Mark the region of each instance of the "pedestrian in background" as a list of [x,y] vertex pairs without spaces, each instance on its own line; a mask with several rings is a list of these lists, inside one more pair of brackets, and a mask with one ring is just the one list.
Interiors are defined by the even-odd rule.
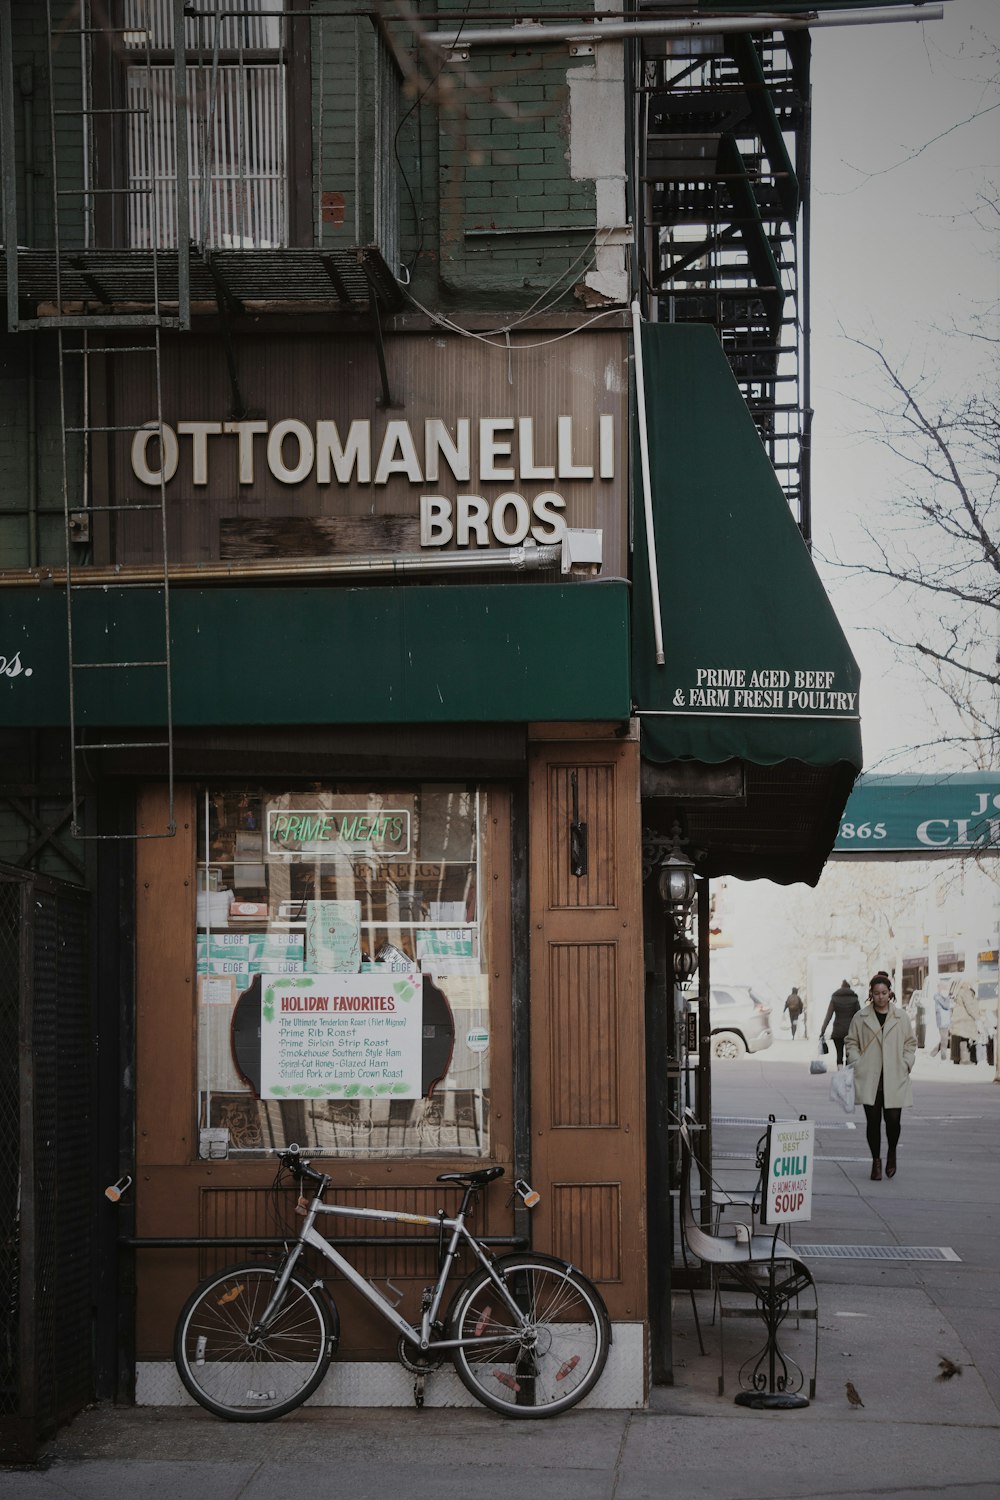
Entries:
[[952,1011],[952,1002],[951,997],[939,984],[934,996],[935,1020],[939,1034],[939,1041],[931,1056],[940,1055],[942,1061],[947,1060],[948,1053]]
[[797,987],[793,987],[785,1002],[784,1011],[788,1013],[791,1029],[791,1034],[793,1041],[795,1038],[797,1025],[803,1010],[803,1003]]
[[844,1060],[844,1043],[853,1018],[861,1008],[858,995],[845,978],[839,988],[833,992],[820,1032],[820,1040],[824,1038],[827,1026],[832,1020],[831,1037],[834,1043],[838,1067]]
[[951,1014],[950,1045],[952,1061],[957,1064],[968,1061],[977,1062],[976,1046],[979,1030],[979,1005],[974,985],[967,979],[952,981],[951,990],[952,1009]]
[[910,1076],[916,1055],[916,1039],[911,1022],[902,1006],[895,1004],[890,981],[886,971],[880,971],[869,981],[868,1002],[850,1023],[845,1048],[847,1064],[854,1067],[855,1096],[865,1108],[867,1141],[872,1158],[871,1180],[882,1180],[882,1120],[885,1120],[886,1150],[885,1176],[893,1178],[897,1169],[897,1148],[901,1130],[901,1109],[913,1104]]

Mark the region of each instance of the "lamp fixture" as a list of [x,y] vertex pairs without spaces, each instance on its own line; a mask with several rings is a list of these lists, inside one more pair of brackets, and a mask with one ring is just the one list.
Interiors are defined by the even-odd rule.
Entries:
[[675,917],[686,918],[695,896],[695,886],[694,863],[681,847],[688,841],[682,836],[680,825],[675,822],[671,830],[671,847],[661,864],[658,875],[658,891],[663,902],[673,910]]
[[677,934],[674,941],[673,954],[674,977],[677,983],[683,986],[692,980],[698,969],[698,950],[693,941],[685,934]]

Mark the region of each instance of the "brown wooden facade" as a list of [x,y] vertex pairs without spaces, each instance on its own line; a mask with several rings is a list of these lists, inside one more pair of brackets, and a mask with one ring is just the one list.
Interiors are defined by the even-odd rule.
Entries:
[[[533,1247],[567,1257],[589,1274],[603,1291],[613,1320],[642,1324],[646,1305],[644,1084],[638,742],[615,734],[613,725],[535,726],[530,735],[527,796],[530,1043],[514,1084],[512,801],[517,788],[491,783],[483,868],[491,926],[492,1080],[489,1160],[515,1172],[514,1090],[530,1072],[530,1173],[543,1198],[527,1226]],[[139,840],[136,870],[137,1016],[137,1234],[142,1241],[162,1237],[231,1237],[281,1233],[269,1213],[274,1160],[200,1161],[196,1116],[197,1036],[195,951],[196,811],[193,785],[175,789],[176,838]],[[244,1257],[242,1249],[144,1250],[138,1261],[137,1361],[169,1360],[175,1316],[195,1282],[215,1266]],[[434,1180],[439,1171],[456,1169],[454,1158],[410,1157],[393,1160],[324,1159],[338,1197],[366,1206],[432,1213],[451,1198]],[[435,1246],[359,1248],[358,1265],[376,1282],[390,1281],[404,1292],[402,1312],[416,1314],[421,1290],[436,1274]],[[341,1359],[390,1359],[396,1339],[352,1290],[332,1282],[345,1321]],[[503,1184],[485,1196],[477,1229],[490,1237],[524,1233]],[[588,874],[569,874],[570,779],[575,771],[579,816],[589,829]],[[163,828],[166,788],[149,784],[138,795],[137,832]],[[347,1220],[329,1233],[350,1234]]]

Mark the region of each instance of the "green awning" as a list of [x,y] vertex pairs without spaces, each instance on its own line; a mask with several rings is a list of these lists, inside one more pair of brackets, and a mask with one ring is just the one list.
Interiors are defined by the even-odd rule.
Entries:
[[1000,771],[943,774],[904,774],[864,775],[858,780],[846,805],[833,854],[860,857],[912,855],[922,858],[945,856],[950,857],[1000,855]]
[[[367,724],[627,719],[630,713],[628,586],[621,582],[391,587],[173,588],[170,595],[174,725]],[[0,592],[6,670],[0,673],[0,725],[42,727],[68,724],[67,620],[63,589]],[[144,589],[83,588],[74,596],[73,635],[76,662],[153,662],[163,658],[164,615],[161,595]],[[165,672],[157,666],[101,666],[75,672],[75,712],[78,726],[153,726],[165,723]]]
[[711,867],[716,873],[767,874],[774,879],[815,879],[837,832],[837,818],[862,762],[859,715],[859,671],[713,329],[703,325],[660,325],[642,328],[652,499],[665,662],[657,666],[638,452],[634,442],[633,700],[640,718],[642,755],[648,762],[781,768],[784,781],[802,788],[801,806],[786,805],[788,865],[783,865],[779,846],[757,861],[752,844],[752,815],[748,815],[741,849],[730,858],[720,847]]

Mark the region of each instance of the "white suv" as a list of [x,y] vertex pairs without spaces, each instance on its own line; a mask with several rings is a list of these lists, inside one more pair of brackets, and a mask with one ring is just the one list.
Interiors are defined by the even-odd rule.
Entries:
[[773,1039],[770,1023],[771,1007],[764,995],[750,985],[712,984],[710,994],[711,1053],[714,1058],[729,1060],[770,1047]]

